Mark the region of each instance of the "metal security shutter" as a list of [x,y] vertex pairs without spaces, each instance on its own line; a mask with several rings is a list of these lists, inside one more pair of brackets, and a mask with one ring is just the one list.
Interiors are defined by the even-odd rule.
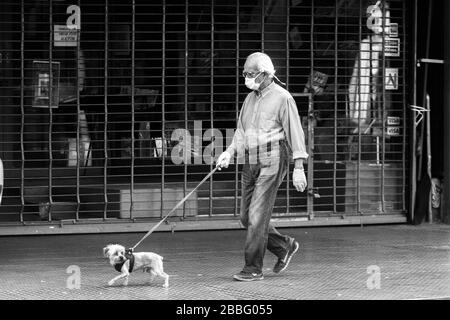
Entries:
[[[311,67],[315,84],[311,91],[314,95],[314,169],[314,211],[344,214],[384,214],[405,211],[405,189],[407,173],[407,136],[408,128],[407,101],[407,39],[406,30],[408,9],[405,1],[314,1],[310,8],[313,18],[310,23],[312,37],[311,56],[305,63]],[[378,35],[369,26],[377,22],[375,16],[381,17],[378,28],[386,31]]]
[[[1,2],[0,43],[0,94],[2,130],[1,153],[5,176],[0,218],[3,223],[44,224],[52,221],[71,220],[80,223],[148,221],[162,217],[214,167],[211,157],[229,144],[241,106],[247,94],[241,74],[246,57],[254,51],[264,51],[272,57],[279,77],[295,97],[303,123],[311,156],[306,165],[310,190],[302,195],[293,189],[290,173],[280,188],[274,210],[274,217],[283,218],[344,215],[387,214],[405,211],[408,118],[406,110],[407,82],[407,2],[395,0],[377,2],[368,0],[278,0],[227,1],[223,0],[156,1],[130,0],[34,0]],[[177,212],[175,220],[217,221],[218,227],[224,219],[238,219],[240,202],[240,166],[233,165],[227,170],[216,174]],[[379,57],[366,59],[360,45],[375,34],[367,26],[369,7],[375,5],[374,12],[396,24],[391,35],[383,34],[379,42],[371,43]]]

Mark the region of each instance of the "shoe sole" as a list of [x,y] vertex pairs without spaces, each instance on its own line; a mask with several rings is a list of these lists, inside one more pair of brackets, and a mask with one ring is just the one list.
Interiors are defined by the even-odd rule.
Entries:
[[264,279],[264,277],[263,276],[259,278],[245,279],[234,276],[233,277],[234,279],[238,281],[245,282],[259,281]]
[[297,242],[295,242],[296,246],[294,249],[294,250],[290,256],[289,255],[287,262],[286,260],[285,266],[281,269],[280,270],[278,273],[280,273],[284,271],[288,266],[292,258],[297,251],[298,251],[299,247],[299,243]]

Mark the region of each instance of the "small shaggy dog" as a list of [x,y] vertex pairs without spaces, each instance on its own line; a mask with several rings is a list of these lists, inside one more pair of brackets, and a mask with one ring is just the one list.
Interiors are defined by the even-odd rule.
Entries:
[[108,283],[111,287],[118,279],[125,278],[123,285],[127,286],[129,275],[132,271],[142,269],[143,271],[151,274],[150,282],[154,280],[155,276],[159,276],[164,279],[164,283],[163,287],[167,288],[169,285],[169,275],[164,272],[163,267],[163,257],[153,252],[141,252],[137,253],[127,252],[123,246],[116,244],[110,244],[103,248],[103,253],[105,257],[109,258],[110,264],[121,274],[109,281]]

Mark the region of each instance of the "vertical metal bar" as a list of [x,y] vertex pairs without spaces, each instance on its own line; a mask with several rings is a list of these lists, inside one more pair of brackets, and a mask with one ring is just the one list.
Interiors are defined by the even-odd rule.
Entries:
[[[427,149],[426,147],[427,161],[427,173],[429,177],[430,181],[431,184],[432,182],[432,165],[431,160],[432,162],[431,145],[431,110],[430,97],[428,93],[427,96],[427,105],[426,107],[428,112],[427,112],[425,116],[426,122],[426,141]],[[433,224],[433,215],[431,187],[430,189],[428,201],[428,222],[429,224]]]
[[[383,4],[382,17],[383,17],[382,22],[382,64],[381,73],[382,81],[381,79],[382,87],[382,141],[382,152],[381,167],[381,195],[382,213],[386,213],[385,194],[385,163],[386,141],[385,130],[386,108],[387,104],[386,97],[385,81],[386,73],[386,66],[387,62],[386,60],[385,53],[386,21],[388,12],[386,9],[386,3]],[[378,140],[376,144],[379,144]],[[377,150],[378,153],[378,147]]]
[[334,60],[335,75],[334,102],[334,152],[333,175],[333,213],[336,214],[337,212],[337,170],[338,138],[338,129],[337,131],[338,122],[337,118],[338,118],[338,65],[338,31],[339,13],[338,2],[335,2],[335,32],[334,36],[335,48],[334,56],[335,62]]
[[[444,173],[443,182],[444,180],[442,199],[442,210],[441,208],[442,221],[448,225],[450,222],[450,207],[449,209],[450,201],[450,147],[448,143],[450,136],[450,111],[448,107],[444,108],[444,126],[443,135],[444,133],[443,141],[448,141],[444,145],[444,162],[443,169]],[[450,2],[445,0],[444,9],[444,40],[444,84],[443,90],[444,94],[443,101],[443,106],[450,106],[450,18]]]
[[[188,145],[189,141],[187,139],[188,129],[189,131],[188,122],[188,42],[189,20],[189,0],[186,0],[185,3],[185,60],[184,71],[185,75],[184,82],[185,87],[184,94],[184,106],[185,128],[185,140],[184,138],[185,145],[185,149],[183,153],[184,157],[184,176],[183,193],[186,197],[187,185],[187,164],[188,158],[191,155],[186,152],[191,149]],[[186,211],[186,203],[183,203],[183,217]]]
[[[412,223],[415,219],[415,204],[417,188],[417,160],[416,147],[417,141],[416,137],[417,133],[417,129],[415,123],[415,112],[411,111],[410,132],[410,154],[411,160],[410,167],[411,165],[410,178],[410,197],[409,210],[410,212],[409,219]],[[418,60],[417,46],[418,28],[418,0],[414,0],[413,25],[413,37],[412,41],[413,53],[413,61],[411,65],[412,69],[412,104],[417,106],[417,68],[416,64]]]
[[161,101],[162,107],[162,145],[163,143],[162,150],[162,164],[161,187],[161,200],[160,213],[161,219],[163,216],[164,191],[165,189],[165,163],[166,159],[165,155],[166,149],[166,139],[165,130],[166,124],[165,119],[166,91],[166,0],[163,0],[162,30],[162,103]]
[[25,36],[25,25],[24,0],[21,0],[21,47],[20,51],[21,71],[20,98],[21,120],[20,140],[21,150],[21,186],[20,184],[21,207],[19,215],[20,221],[22,223],[24,223],[24,219],[23,215],[25,207],[24,191],[25,169],[25,156],[24,139],[25,119],[24,96],[24,81],[25,75],[24,71],[25,67],[24,48]]
[[[358,81],[357,81],[359,88],[357,88],[358,96],[358,149],[357,172],[357,189],[356,187],[357,195],[357,213],[362,215],[361,208],[361,196],[360,192],[361,182],[361,154],[362,150],[361,137],[362,139],[361,130],[361,60],[362,50],[360,49],[357,55],[358,63],[357,62],[358,72]],[[362,45],[362,17],[360,13],[359,20],[359,42],[360,48],[362,48],[361,43]],[[360,12],[362,12],[362,0],[359,1],[360,7]]]
[[[77,116],[77,137],[76,141],[77,145],[77,154],[76,179],[76,192],[77,206],[75,216],[76,221],[80,220],[79,219],[79,213],[81,201],[80,196],[80,155],[79,151],[80,139],[80,118],[81,110],[80,103],[79,80],[80,52],[80,40],[81,32],[78,28],[76,29],[77,35],[76,60],[76,94]],[[84,158],[85,151],[83,147],[83,154],[84,164],[87,165],[89,160]],[[80,0],[78,0],[77,3],[78,7],[80,7]]]
[[104,181],[104,208],[103,219],[107,220],[108,200],[107,182],[108,168],[108,106],[108,67],[109,69],[108,61],[109,29],[109,5],[108,0],[105,0],[105,25],[104,56],[104,120],[104,170],[103,175]]
[[407,112],[406,114],[407,107],[406,96],[407,92],[406,85],[406,54],[407,50],[406,43],[406,19],[405,12],[407,12],[406,2],[403,1],[402,4],[403,5],[402,10],[402,27],[403,33],[402,38],[404,59],[403,57],[402,62],[403,75],[402,88],[403,111],[402,132],[402,174],[402,211],[405,212],[406,210],[406,164],[406,142],[407,144],[406,135],[406,124]]
[[261,0],[261,52],[264,52],[265,48],[265,0]]
[[[215,36],[214,38],[215,26],[215,20],[214,16],[215,10],[214,11],[215,1],[211,0],[211,57],[211,61],[210,84],[210,126],[213,133],[214,131],[214,89],[214,44]],[[209,192],[210,196],[209,201],[209,216],[211,217],[213,213],[213,184],[214,180],[212,175],[209,183]],[[213,141],[212,142],[213,145],[212,150],[215,150],[214,143],[215,145],[215,137],[212,137]],[[210,167],[210,171],[214,170],[213,169],[214,164],[215,163],[211,162]]]
[[[425,54],[426,58],[429,58],[430,51],[431,37],[432,18],[433,6],[433,0],[429,0],[427,22],[426,28]],[[422,178],[423,168],[423,159],[425,158],[424,153],[424,144],[425,146],[424,137],[426,129],[426,121],[422,121],[419,140],[420,147],[421,151],[418,161],[418,181],[420,182]],[[423,74],[422,95],[422,107],[425,108],[426,106],[429,72],[429,64],[425,63],[423,68],[424,70]],[[425,120],[426,114],[424,118]]]
[[131,157],[131,171],[130,194],[130,219],[133,219],[134,205],[134,196],[133,198],[134,190],[134,179],[135,169],[134,171],[135,163],[135,126],[135,30],[136,32],[135,19],[136,7],[135,0],[132,0],[132,24],[131,55],[131,70],[131,105],[132,109],[131,120],[131,148],[132,152]]
[[[307,178],[310,191],[314,189],[314,137],[314,129],[312,125],[311,121],[308,121],[308,137],[310,148],[312,154],[308,159],[308,168],[307,172],[308,176]],[[314,39],[315,17],[315,1],[313,0],[311,2],[311,15],[310,38],[310,58],[311,62],[310,73],[310,80],[312,84],[313,78],[315,61],[314,58]],[[314,218],[313,205],[313,198],[309,191],[307,193],[307,213],[311,220]],[[309,97],[308,119],[312,117],[314,112],[313,98],[312,93]]]
[[307,212],[310,220],[314,219],[313,201],[314,179],[314,157],[313,159],[315,145],[314,134],[314,130],[311,119],[312,119],[314,112],[314,106],[313,97],[312,93],[308,93],[308,118],[310,119],[308,122],[308,142],[309,148],[312,154],[307,160],[308,164],[308,171],[307,182],[311,191],[311,192],[307,191]]
[[[236,5],[236,22],[237,20],[236,27],[236,55],[235,59],[236,63],[235,67],[236,71],[235,78],[236,82],[235,91],[235,119],[239,119],[239,86],[240,74],[239,70],[240,66],[239,64],[240,52],[240,39],[239,35],[240,27],[240,2],[241,1],[237,0]],[[235,170],[235,198],[234,217],[238,216],[238,207],[239,173],[239,164],[238,157],[236,157]]]
[[53,57],[52,47],[53,37],[53,1],[49,0],[49,22],[50,26],[49,31],[49,103],[48,107],[49,111],[49,121],[48,144],[49,152],[48,150],[49,158],[49,166],[48,170],[49,176],[48,180],[49,184],[49,212],[48,221],[52,222],[52,212],[53,200],[52,191],[53,185],[52,183],[53,177],[52,173],[53,169],[52,141],[53,121],[52,101],[53,93],[53,67],[52,63]]
[[[290,83],[289,79],[290,73],[289,71],[290,67],[290,50],[289,52],[290,47],[289,46],[290,40],[289,35],[290,37],[290,0],[286,0],[286,40],[285,38],[286,44],[286,81],[285,79],[286,84],[286,88],[289,92],[289,87]],[[290,193],[289,195],[290,187],[290,161],[288,158],[287,161],[288,174],[286,176],[286,215],[290,215]]]

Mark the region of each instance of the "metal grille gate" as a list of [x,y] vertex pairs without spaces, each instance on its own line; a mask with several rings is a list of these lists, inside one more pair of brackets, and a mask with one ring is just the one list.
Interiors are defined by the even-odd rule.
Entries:
[[[35,0],[7,1],[0,3],[0,103],[2,107],[1,156],[4,166],[4,190],[0,214],[1,224],[44,224],[52,221],[101,222],[142,221],[160,217],[174,206],[214,165],[208,161],[212,149],[227,147],[246,93],[241,74],[246,56],[255,51],[264,51],[272,57],[279,76],[296,99],[307,137],[310,158],[307,164],[309,191],[304,194],[296,193],[288,176],[280,189],[274,211],[275,218],[383,214],[406,213],[408,115],[406,111],[407,85],[408,1],[332,0],[260,0],[246,1],[162,0],[149,2],[137,0]],[[228,170],[217,174],[187,202],[177,215],[182,220],[214,219],[220,225],[222,219],[238,219],[240,197],[239,166],[233,166]],[[189,153],[189,160],[182,163],[173,160],[181,151]],[[376,28],[384,30],[377,37]]]

